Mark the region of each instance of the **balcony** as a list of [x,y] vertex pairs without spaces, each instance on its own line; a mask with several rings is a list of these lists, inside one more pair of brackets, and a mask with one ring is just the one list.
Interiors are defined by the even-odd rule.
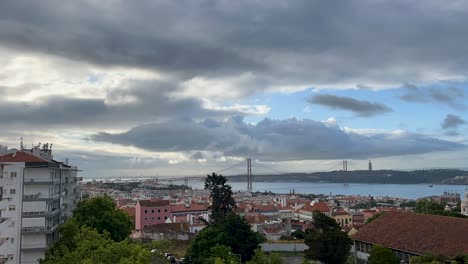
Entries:
[[47,217],[56,215],[59,211],[58,209],[55,209],[51,211],[45,211],[27,212],[23,212],[22,216],[25,217],[31,218],[38,217]]
[[56,229],[57,225],[56,225],[52,227],[45,227],[41,226],[33,227],[23,227],[22,230],[23,233],[44,233],[42,232],[50,233],[54,231]]
[[26,245],[22,244],[21,246],[21,250],[38,250],[38,249],[42,250],[47,248],[48,246],[48,245],[44,243],[45,244],[40,244]]
[[59,199],[59,195],[55,195],[51,196],[47,195],[44,195],[40,193],[36,193],[38,194],[26,195],[23,196],[23,201],[43,201]]
[[51,179],[24,179],[24,184],[54,184],[54,181]]

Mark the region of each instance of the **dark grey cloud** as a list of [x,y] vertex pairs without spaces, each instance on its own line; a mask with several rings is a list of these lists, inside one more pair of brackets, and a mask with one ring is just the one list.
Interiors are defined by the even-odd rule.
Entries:
[[461,117],[451,114],[447,114],[447,115],[441,124],[441,127],[444,129],[455,129],[462,125],[466,124],[466,121],[461,118]]
[[200,160],[198,159],[203,159],[206,157],[199,151],[196,152],[191,155],[191,159]]
[[347,97],[325,94],[321,95],[316,95],[311,97],[307,100],[309,103],[322,105],[328,107],[335,109],[345,110],[354,112],[360,116],[367,117],[392,111],[393,110],[384,104],[355,99],[350,97]]
[[464,90],[456,87],[451,86],[444,88],[420,88],[415,85],[407,85],[403,88],[404,90],[404,94],[399,96],[401,100],[409,102],[426,103],[430,103],[435,102],[444,104],[448,105],[452,107],[461,109],[465,108],[463,102],[465,95]]
[[265,119],[255,125],[246,124],[241,118],[233,118],[226,122],[217,122],[218,126],[207,126],[205,122],[188,121],[180,122],[173,121],[143,125],[134,128],[124,133],[116,134],[102,132],[93,136],[91,140],[136,147],[152,151],[160,152],[181,151],[185,152],[194,151],[204,151],[219,152],[231,156],[250,156],[262,160],[276,161],[293,160],[334,159],[357,159],[373,157],[382,157],[412,154],[418,154],[463,148],[464,145],[425,136],[420,134],[396,132],[392,133],[378,133],[364,134],[356,132],[343,130],[338,127],[311,120],[299,120],[295,119],[281,120]]
[[[237,75],[244,72],[251,72],[264,84],[292,85],[342,83],[365,86],[369,83],[391,83],[429,81],[428,71],[440,76],[466,75],[468,63],[460,58],[460,54],[468,54],[468,28],[468,4],[460,2],[455,5],[433,0],[420,2],[399,0],[393,1],[311,1],[307,0],[290,2],[270,1],[268,5],[262,2],[242,1],[140,1],[136,3],[125,1],[114,1],[111,5],[101,1],[74,1],[65,5],[57,5],[56,0],[38,2],[4,1],[0,4],[0,46],[18,50],[45,53],[103,65],[120,65],[153,69],[179,74],[187,78],[194,76]],[[256,89],[252,84],[247,90]]]
[[143,122],[158,121],[172,119],[178,120],[207,117],[218,118],[241,114],[247,114],[234,109],[207,109],[203,104],[203,100],[193,97],[175,97],[174,93],[181,90],[179,86],[165,82],[153,81],[134,81],[120,88],[108,91],[104,99],[75,98],[60,96],[41,97],[31,102],[24,102],[0,101],[0,123],[6,124],[41,125],[43,129],[52,126],[78,127],[87,126],[121,127],[125,125],[135,125]]

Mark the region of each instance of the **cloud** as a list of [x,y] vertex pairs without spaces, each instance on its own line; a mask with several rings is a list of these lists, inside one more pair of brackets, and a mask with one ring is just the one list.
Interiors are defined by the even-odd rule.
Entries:
[[104,98],[81,98],[61,96],[48,96],[38,97],[31,101],[0,101],[0,122],[10,125],[14,124],[27,125],[31,124],[42,125],[37,128],[46,128],[50,125],[68,127],[97,127],[116,128],[139,124],[143,122],[158,121],[172,119],[178,120],[209,117],[216,118],[223,118],[234,115],[241,115],[246,116],[251,115],[266,114],[270,108],[264,105],[221,105],[208,102],[199,98],[177,96],[178,91],[183,89],[176,85],[162,81],[152,80],[148,81],[133,81],[116,88],[107,91]]
[[[289,91],[311,87],[371,87],[375,89],[393,87],[403,82],[420,84],[436,82],[440,80],[465,80],[468,66],[459,56],[468,52],[465,26],[468,22],[468,3],[459,3],[455,9],[447,3],[433,0],[421,2],[395,1],[315,1],[303,0],[285,4],[281,1],[272,1],[267,5],[258,1],[224,1],[216,2],[182,1],[140,1],[136,4],[125,1],[116,1],[111,4],[100,1],[79,1],[59,6],[53,0],[34,3],[24,3],[17,1],[6,1],[1,4],[0,15],[3,19],[0,29],[0,46],[21,54],[46,54],[109,68],[118,66],[156,71],[187,81],[198,78],[208,83],[223,83],[223,78],[239,83],[236,93],[229,93],[229,84],[223,88],[227,96],[243,96],[264,90]],[[253,76],[245,80],[233,80],[237,76]]]
[[404,87],[405,94],[398,96],[401,100],[409,102],[426,103],[436,102],[448,105],[455,108],[466,108],[462,102],[465,95],[464,90],[452,86],[445,88],[420,88],[415,85],[409,84]]
[[393,111],[393,110],[385,105],[379,103],[375,103],[367,101],[359,100],[353,98],[331,95],[316,95],[311,97],[307,100],[309,103],[322,105],[330,108],[351,111],[363,117],[367,117],[375,115]]
[[466,124],[466,121],[461,118],[461,117],[451,114],[447,114],[447,115],[441,124],[441,127],[444,129],[455,129],[462,125]]
[[232,118],[223,122],[208,120],[201,122],[194,121],[153,123],[136,127],[124,133],[108,133],[102,132],[93,136],[91,140],[135,147],[157,152],[172,151],[190,152],[195,151],[206,151],[218,153],[229,156],[246,157],[254,157],[261,160],[274,161],[328,159],[354,159],[395,156],[399,155],[418,154],[463,148],[464,145],[417,134],[400,131],[383,132],[373,131],[359,131],[339,128],[338,125],[310,120],[299,120],[295,119],[279,120],[265,119],[255,125],[247,124],[240,118]]

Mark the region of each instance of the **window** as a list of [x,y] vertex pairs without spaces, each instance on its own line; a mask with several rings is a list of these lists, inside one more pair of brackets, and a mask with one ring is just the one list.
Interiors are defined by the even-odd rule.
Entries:
[[167,209],[163,210],[166,212],[167,212]]
[[152,213],[154,213],[154,210],[151,210]]
[[152,217],[151,220],[154,221],[154,217]]
[[145,209],[145,214],[148,213],[147,209],[146,211]]
[[10,177],[12,178],[16,178],[17,176],[17,172],[10,172]]
[[147,221],[147,218],[145,218],[145,221]]
[[11,238],[11,244],[15,243],[14,242],[14,238]]
[[160,217],[158,217],[158,220],[160,220]]
[[158,209],[158,213],[160,213],[160,209]]
[[165,216],[165,220],[167,220],[167,216]]
[[15,194],[16,192],[16,190],[14,189],[10,189],[10,194]]
[[16,208],[15,205],[9,205],[9,211],[15,211]]

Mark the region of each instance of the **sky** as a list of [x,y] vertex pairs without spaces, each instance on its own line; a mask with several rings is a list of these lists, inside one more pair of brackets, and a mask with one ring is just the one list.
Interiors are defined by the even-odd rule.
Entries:
[[372,160],[374,169],[467,168],[468,96],[468,26],[468,4],[464,1],[383,1],[379,0],[321,1],[210,1],[129,1],[83,0],[64,3],[56,1],[7,1],[0,2],[0,144],[17,149],[22,136],[26,147],[52,142],[55,158],[67,159],[81,169],[83,177],[142,176],[196,176],[218,171],[228,174],[245,173],[245,166],[234,166],[249,157],[253,160],[253,174],[285,172],[308,172],[338,169],[342,160],[348,160],[348,170],[366,169],[368,160]]

